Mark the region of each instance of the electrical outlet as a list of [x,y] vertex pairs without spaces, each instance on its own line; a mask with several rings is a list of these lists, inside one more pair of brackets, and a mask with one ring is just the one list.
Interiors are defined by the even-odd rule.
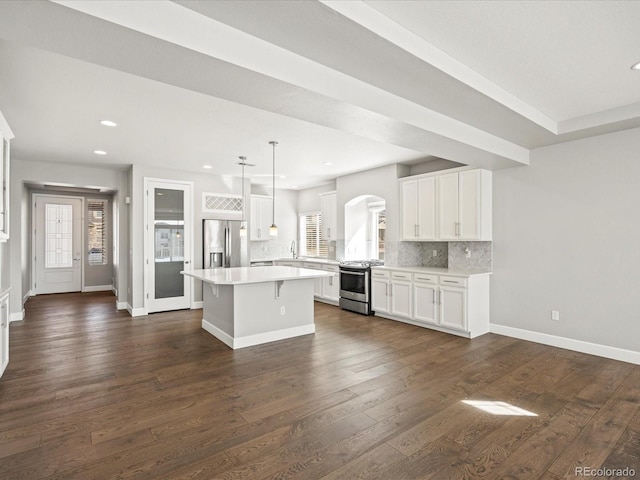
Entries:
[[551,319],[554,321],[559,321],[559,311],[552,310],[551,313]]
[[437,250],[434,249],[433,252],[433,257],[437,257],[438,253]]
[[465,251],[465,257],[467,258],[471,258],[471,252],[469,248],[466,248]]
[[285,315],[285,306],[281,306],[280,310],[280,314],[283,315]]

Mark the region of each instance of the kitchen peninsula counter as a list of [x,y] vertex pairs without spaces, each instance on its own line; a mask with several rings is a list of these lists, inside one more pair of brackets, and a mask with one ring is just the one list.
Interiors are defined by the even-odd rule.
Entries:
[[262,266],[258,267],[244,267],[205,269],[181,272],[203,282],[203,311],[202,328],[230,347],[236,349],[308,334],[315,333],[314,312],[314,279],[334,275],[330,272],[285,266]]

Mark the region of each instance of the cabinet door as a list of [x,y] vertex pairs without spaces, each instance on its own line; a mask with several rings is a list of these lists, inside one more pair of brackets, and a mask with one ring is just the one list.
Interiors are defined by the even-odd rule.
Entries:
[[443,175],[437,177],[438,213],[438,238],[442,240],[454,240],[458,239],[458,208],[459,210],[458,200],[459,196],[458,191],[458,173],[452,173]]
[[391,283],[391,314],[409,318],[411,317],[411,282],[392,280]]
[[338,275],[333,277],[328,277],[323,279],[323,294],[324,298],[334,301],[339,301],[339,279]]
[[414,240],[418,239],[418,182],[414,180],[401,183],[401,204],[402,217],[402,238],[405,240]]
[[418,235],[420,240],[432,240],[436,239],[436,177],[429,177],[418,180]]
[[251,240],[269,240],[269,229],[271,222],[271,199],[267,197],[255,196],[251,196],[250,205],[251,205],[250,220],[250,226]]
[[321,213],[321,219],[322,225],[321,234],[323,239],[328,240],[332,240],[336,238],[337,234],[336,228],[337,224],[337,197],[336,193],[332,193],[328,194],[320,195]]
[[1,311],[0,312],[0,377],[4,373],[9,361],[9,297],[7,294],[0,302]]
[[376,312],[385,313],[389,313],[389,281],[385,278],[377,278],[373,277],[371,281],[372,289],[372,309]]
[[323,278],[315,278],[314,281],[314,296],[316,297],[320,297],[320,299],[323,295]]
[[413,283],[413,318],[414,320],[431,324],[437,324],[437,301],[438,289],[435,284],[419,283]]
[[457,287],[450,287],[440,286],[440,322],[441,326],[463,331],[467,331],[467,293],[466,289]]
[[458,238],[461,240],[479,240],[481,237],[480,197],[481,179],[481,170],[472,170],[459,173],[459,180],[458,184],[459,188],[459,234]]

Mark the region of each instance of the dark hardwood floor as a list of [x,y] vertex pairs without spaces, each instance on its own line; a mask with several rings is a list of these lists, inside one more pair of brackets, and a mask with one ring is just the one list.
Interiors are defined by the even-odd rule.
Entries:
[[[395,322],[351,313],[316,303],[317,334],[234,351],[200,329],[201,311],[180,311],[133,318],[116,310],[112,294],[95,293],[40,296],[28,300],[25,320],[10,325],[10,365],[0,381],[0,479],[57,479],[339,479],[547,479],[574,478],[575,467],[632,468],[640,479],[640,367],[491,334],[470,340]],[[536,414],[532,416],[494,415],[474,408],[461,400],[504,402]]]

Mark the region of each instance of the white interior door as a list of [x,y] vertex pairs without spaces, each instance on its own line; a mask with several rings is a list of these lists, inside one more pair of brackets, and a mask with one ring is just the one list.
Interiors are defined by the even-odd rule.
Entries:
[[147,209],[146,207],[145,250],[145,263],[146,305],[148,313],[191,308],[191,278],[179,273],[186,269],[191,269],[191,256],[193,233],[191,184],[159,180],[145,179]]
[[34,290],[36,294],[61,293],[81,291],[82,283],[82,223],[83,199],[78,197],[34,195]]

